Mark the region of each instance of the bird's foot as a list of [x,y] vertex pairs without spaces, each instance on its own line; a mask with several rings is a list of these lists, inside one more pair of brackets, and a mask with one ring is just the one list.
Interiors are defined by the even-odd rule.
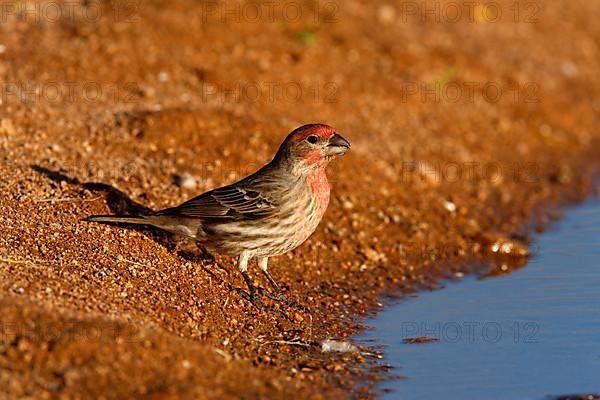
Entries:
[[308,308],[297,302],[289,299],[282,293],[280,292],[271,293],[271,292],[263,288],[259,288],[261,294],[270,299],[281,303],[289,307],[298,309],[304,311],[308,311]]
[[254,306],[258,309],[264,310],[265,306],[262,302],[260,298],[257,294],[256,291],[251,291],[249,292],[245,290],[240,288],[237,288],[233,290],[238,293],[243,298],[248,301]]
[[198,242],[195,242],[196,246],[199,252],[200,259],[204,260],[210,263],[216,263],[216,257],[212,254],[206,250],[207,249]]
[[242,297],[248,301],[256,308],[263,311],[270,312],[274,313],[290,321],[293,321],[290,317],[278,309],[265,305],[260,298],[257,293],[258,292],[264,295],[265,290],[261,288],[255,288],[255,291],[248,292],[240,288],[234,290],[239,293]]

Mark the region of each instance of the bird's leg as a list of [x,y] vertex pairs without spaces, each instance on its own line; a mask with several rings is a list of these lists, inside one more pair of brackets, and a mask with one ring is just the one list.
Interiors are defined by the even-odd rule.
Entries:
[[248,272],[246,271],[241,271],[243,277],[248,287],[249,292],[251,296],[254,296],[256,292],[256,289]]
[[259,267],[265,275],[267,279],[277,295],[281,296],[281,290],[279,286],[276,282],[271,276],[268,271],[268,257],[260,257],[256,259]]
[[238,258],[238,262],[237,266],[245,281],[248,287],[249,295],[249,299],[253,304],[258,305],[260,304],[260,300],[256,294],[256,289],[248,272],[247,273],[248,267],[248,263],[250,259],[249,255],[243,251]]
[[279,301],[291,307],[299,308],[304,310],[306,308],[300,304],[294,301],[288,299],[281,291],[280,287],[277,283],[268,272],[268,257],[258,257],[257,262],[259,267],[262,271],[272,287],[276,295],[272,295],[265,291],[264,295],[274,300]]
[[200,257],[205,260],[206,260],[211,263],[216,263],[216,259],[214,255],[207,251],[205,247],[200,244],[200,242],[196,241],[195,243],[200,253]]

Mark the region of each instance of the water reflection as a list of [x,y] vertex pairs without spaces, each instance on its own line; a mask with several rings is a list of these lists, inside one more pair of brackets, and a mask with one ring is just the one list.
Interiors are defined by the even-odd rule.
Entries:
[[376,329],[359,339],[377,342],[386,345],[386,361],[397,367],[396,372],[407,378],[384,383],[384,387],[394,389],[387,396],[391,398],[416,399],[538,399],[574,393],[600,393],[600,203],[589,202],[568,212],[555,228],[534,239],[539,254],[523,268],[503,269],[501,263],[484,276],[496,278],[481,280],[469,277],[447,285],[446,289],[420,294],[417,298],[404,301],[389,309],[370,322]]

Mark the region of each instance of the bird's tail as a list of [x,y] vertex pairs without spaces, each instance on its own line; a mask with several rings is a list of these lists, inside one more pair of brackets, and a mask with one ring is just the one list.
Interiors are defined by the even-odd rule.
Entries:
[[160,215],[93,215],[83,220],[88,222],[109,223],[134,224],[152,226],[170,232],[193,238],[195,238],[197,233],[200,228],[201,221],[198,219],[189,219]]
[[140,224],[147,224],[151,225],[153,223],[146,216],[126,215],[96,215],[88,217],[83,220],[87,222],[112,223],[117,223]]

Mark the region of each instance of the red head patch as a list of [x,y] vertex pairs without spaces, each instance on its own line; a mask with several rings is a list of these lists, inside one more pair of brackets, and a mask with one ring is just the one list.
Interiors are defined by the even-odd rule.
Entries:
[[314,135],[318,137],[328,139],[332,137],[336,132],[334,128],[330,126],[323,124],[307,124],[309,125],[304,125],[298,128],[293,131],[288,135],[288,139],[295,142],[299,142],[306,139],[309,135]]
[[[282,162],[292,167],[294,171],[303,173],[311,171],[316,167],[320,167],[325,168],[330,160],[337,155],[343,155],[345,149],[349,148],[349,143],[339,135],[333,127],[323,124],[308,124],[300,127],[291,132],[286,138],[280,147],[274,159],[276,163]],[[336,141],[338,137],[341,138],[342,142]]]

